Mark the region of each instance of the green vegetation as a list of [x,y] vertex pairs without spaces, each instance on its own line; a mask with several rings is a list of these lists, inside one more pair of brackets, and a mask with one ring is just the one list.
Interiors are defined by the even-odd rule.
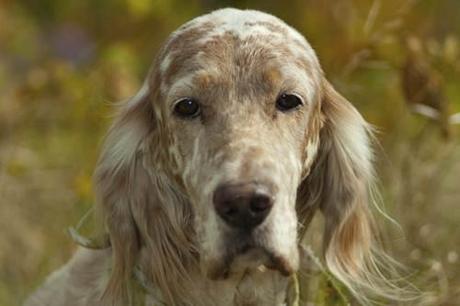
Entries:
[[[275,14],[304,33],[316,50],[327,76],[380,131],[377,136],[381,144],[377,156],[381,194],[385,209],[402,227],[397,226],[381,217],[388,249],[410,269],[410,280],[428,294],[416,305],[460,305],[460,150],[459,125],[449,125],[450,132],[445,134],[446,118],[436,121],[410,111],[416,101],[452,114],[460,111],[460,1],[412,0],[271,1],[183,0],[101,0],[37,1],[0,1],[0,306],[18,305],[52,271],[67,261],[75,247],[65,229],[77,223],[92,204],[91,177],[103,135],[109,123],[113,103],[127,98],[139,88],[156,51],[168,34],[183,22],[212,9],[229,6],[260,9]],[[301,282],[301,297],[317,305],[344,305],[344,291],[313,267],[305,282]],[[415,101],[407,89],[420,73],[427,81],[426,86],[430,88],[425,100]],[[318,255],[319,236],[319,218],[308,234],[308,242]]]

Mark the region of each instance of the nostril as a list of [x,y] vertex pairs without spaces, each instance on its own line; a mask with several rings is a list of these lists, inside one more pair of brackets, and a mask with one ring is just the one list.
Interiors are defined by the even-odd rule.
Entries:
[[238,213],[238,209],[230,203],[226,203],[224,206],[223,210],[222,208],[222,213],[228,216],[232,216],[237,214]]
[[251,212],[256,213],[262,213],[268,210],[271,206],[271,198],[266,195],[256,195],[251,199],[250,204],[250,208]]

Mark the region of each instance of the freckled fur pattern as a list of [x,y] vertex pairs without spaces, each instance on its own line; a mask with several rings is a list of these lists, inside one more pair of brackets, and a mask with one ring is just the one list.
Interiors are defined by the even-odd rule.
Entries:
[[[100,250],[80,249],[68,264],[50,276],[46,283],[28,300],[27,306],[50,305],[128,305],[138,300],[132,282],[133,268],[138,267],[154,288],[156,296],[141,292],[143,305],[153,305],[153,300],[172,305],[284,305],[289,279],[278,271],[257,269],[260,264],[271,264],[288,274],[299,270],[298,245],[314,213],[319,209],[325,217],[324,254],[328,269],[363,302],[367,301],[362,290],[392,298],[393,291],[376,266],[373,228],[368,206],[368,189],[373,177],[369,127],[352,105],[336,92],[324,77],[315,53],[303,36],[277,18],[259,11],[224,9],[194,19],[173,32],[160,51],[141,91],[122,107],[108,134],[94,175],[98,214],[111,243],[111,248]],[[221,182],[254,181],[267,183],[274,193],[275,201],[269,216],[248,238],[237,237],[219,217],[212,207],[212,193]],[[201,118],[194,120],[181,120],[173,116],[174,103],[182,97],[192,97],[200,101],[202,109]],[[291,92],[300,96],[305,104],[295,112],[282,113],[274,107],[280,92]],[[246,242],[258,247],[242,255],[237,252],[245,247]]]

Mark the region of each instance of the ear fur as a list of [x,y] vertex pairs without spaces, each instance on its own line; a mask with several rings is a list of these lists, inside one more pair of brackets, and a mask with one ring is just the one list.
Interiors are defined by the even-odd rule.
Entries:
[[98,215],[102,218],[105,229],[109,233],[113,256],[112,261],[112,271],[103,297],[114,301],[126,301],[130,299],[127,285],[140,248],[141,242],[132,210],[138,203],[146,200],[142,198],[146,193],[149,178],[142,166],[142,158],[146,138],[153,131],[155,124],[153,112],[150,102],[147,87],[144,88],[132,99],[123,105],[108,133],[94,174],[94,180],[96,196],[96,207]]
[[326,156],[324,163],[323,191],[324,195],[320,208],[325,217],[324,249],[327,266],[336,277],[346,284],[359,280],[368,277],[368,264],[373,260],[372,247],[375,238],[372,232],[372,221],[369,209],[370,201],[369,189],[373,181],[372,150],[370,140],[370,129],[368,125],[352,105],[339,94],[335,90],[329,83],[325,82],[322,110],[326,120],[324,135],[325,139],[324,148]]
[[107,135],[94,176],[95,189],[97,200],[97,211],[109,234],[112,248],[112,271],[102,299],[110,305],[130,305],[133,298],[130,294],[129,284],[135,265],[140,265],[148,280],[155,284],[169,304],[174,304],[174,300],[185,294],[187,289],[181,287],[179,280],[187,278],[187,271],[185,267],[194,263],[196,250],[192,238],[191,221],[193,217],[191,207],[172,178],[167,176],[164,170],[167,166],[166,158],[162,154],[166,147],[161,140],[160,124],[153,107],[154,95],[145,84],[138,94],[123,105]]
[[376,247],[376,235],[374,223],[370,211],[370,206],[372,201],[370,193],[374,178],[373,163],[373,155],[371,143],[372,132],[369,125],[352,105],[336,91],[328,81],[323,79],[323,97],[321,103],[321,115],[323,123],[319,138],[320,144],[317,156],[310,173],[299,188],[299,196],[303,202],[299,214],[301,223],[307,226],[317,207],[321,210],[325,219],[325,227],[323,241],[323,248],[326,265],[333,275],[342,282],[361,303],[367,304],[368,300],[363,291],[372,296],[382,296],[388,298],[398,299],[400,294],[403,290],[399,289],[388,280],[388,270],[392,270],[389,258]]

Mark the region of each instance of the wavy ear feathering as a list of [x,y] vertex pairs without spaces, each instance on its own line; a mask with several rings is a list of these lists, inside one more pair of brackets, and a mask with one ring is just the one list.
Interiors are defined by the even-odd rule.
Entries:
[[300,221],[306,229],[316,209],[319,208],[324,216],[325,224],[323,240],[323,250],[326,264],[330,272],[347,287],[354,296],[363,304],[368,304],[371,298],[383,297],[395,300],[404,299],[408,292],[394,283],[393,277],[398,277],[393,265],[399,265],[378,248],[378,235],[371,212],[373,183],[374,179],[372,142],[372,128],[349,102],[337,92],[327,80],[323,78],[323,91],[320,114],[321,126],[318,153],[310,173],[304,180],[299,188],[298,208]]
[[118,116],[107,134],[104,146],[100,156],[94,176],[97,207],[97,213],[103,220],[104,229],[109,233],[113,257],[112,262],[112,272],[105,292],[105,296],[126,300],[128,292],[126,285],[139,252],[141,243],[133,213],[133,206],[141,204],[133,202],[145,199],[134,199],[132,195],[142,196],[146,194],[143,189],[148,180],[148,176],[142,171],[141,158],[144,143],[146,138],[153,131],[154,123],[152,113],[149,107],[147,91],[143,92],[121,107]]
[[[173,299],[171,285],[187,275],[185,266],[190,255],[194,250],[187,233],[191,212],[172,181],[162,169],[165,163],[159,163],[162,157],[160,134],[157,127],[159,123],[154,110],[151,90],[147,84],[132,99],[123,104],[114,122],[107,135],[94,176],[97,205],[97,215],[102,219],[110,238],[112,250],[112,271],[102,299],[110,305],[125,305],[133,300],[129,286],[135,263],[143,264],[142,269],[149,279],[153,279],[166,298]],[[148,254],[149,258],[155,257],[155,261],[141,259],[143,253]],[[176,294],[180,294],[181,288],[175,288]]]

